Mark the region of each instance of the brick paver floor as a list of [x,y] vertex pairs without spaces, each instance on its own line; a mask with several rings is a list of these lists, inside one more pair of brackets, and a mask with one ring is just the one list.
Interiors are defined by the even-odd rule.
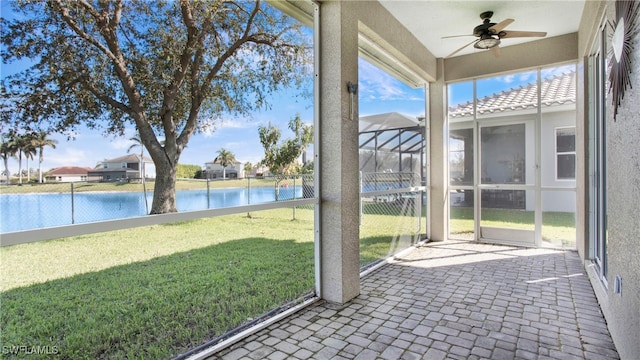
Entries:
[[342,306],[320,302],[241,341],[213,355],[211,359],[492,359],[616,359],[618,355],[582,264],[576,252],[545,249],[530,249],[465,242],[445,241],[424,244],[366,276],[361,280],[361,295]]

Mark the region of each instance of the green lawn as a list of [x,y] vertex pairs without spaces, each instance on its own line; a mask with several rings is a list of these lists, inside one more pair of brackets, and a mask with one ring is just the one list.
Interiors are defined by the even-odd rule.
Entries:
[[[407,207],[386,203],[367,203],[365,202],[362,209],[363,213],[361,221],[360,234],[360,266],[363,267],[392,255],[415,244],[419,240],[420,232],[424,233],[424,228],[419,228],[418,220],[413,212],[413,207]],[[424,217],[420,220],[424,223]]]
[[[543,212],[542,217],[542,240],[558,246],[575,246],[575,214],[567,212]],[[534,212],[529,211],[502,209],[483,209],[482,214],[482,226],[488,226],[506,228],[512,228],[530,230],[534,230]],[[450,207],[450,233],[456,235],[463,236],[474,233],[473,207]]]
[[[170,358],[217,337],[285,303],[297,301],[314,289],[314,246],[313,211],[309,208],[297,208],[295,221],[291,209],[280,209],[219,217],[100,233],[0,248],[1,346],[47,346],[59,352],[57,357],[67,359],[122,358]],[[370,264],[411,244],[414,237],[397,234],[404,221],[403,217],[368,212],[366,222],[377,226],[362,226],[361,265]]]
[[282,304],[298,299],[314,289],[313,211],[298,208],[295,220],[291,220],[291,208],[252,213],[251,219],[245,215],[234,215],[167,225],[159,225],[0,248],[1,262],[2,346],[22,345],[49,346],[58,350],[60,358],[74,359],[115,358],[170,358],[218,336]]

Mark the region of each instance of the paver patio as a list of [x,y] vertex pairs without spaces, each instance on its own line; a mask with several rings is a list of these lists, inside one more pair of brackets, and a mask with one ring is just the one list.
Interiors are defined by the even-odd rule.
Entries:
[[573,251],[547,249],[532,249],[458,241],[424,243],[361,279],[361,295],[341,307],[321,301],[209,357],[213,359],[457,359],[619,359],[589,280],[577,254]]

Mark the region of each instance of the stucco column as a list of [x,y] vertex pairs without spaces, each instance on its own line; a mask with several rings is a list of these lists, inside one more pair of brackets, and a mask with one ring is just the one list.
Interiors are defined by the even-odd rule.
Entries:
[[359,267],[359,168],[358,145],[358,101],[357,94],[351,95],[347,89],[347,82],[358,84],[358,22],[353,11],[349,11],[350,2],[334,1],[323,1],[320,7],[320,89],[320,122],[319,131],[320,141],[319,158],[320,180],[320,255],[321,297],[329,302],[344,303],[358,295],[360,290]]
[[429,210],[431,225],[430,230],[430,240],[437,241],[445,240],[448,236],[448,215],[449,213],[447,203],[448,196],[447,191],[447,154],[444,140],[448,138],[448,127],[444,120],[446,113],[446,85],[444,81],[443,60],[438,58],[437,62],[438,74],[436,82],[432,83],[429,88],[430,132],[430,138],[428,144],[430,147],[430,185],[431,189],[430,210]]

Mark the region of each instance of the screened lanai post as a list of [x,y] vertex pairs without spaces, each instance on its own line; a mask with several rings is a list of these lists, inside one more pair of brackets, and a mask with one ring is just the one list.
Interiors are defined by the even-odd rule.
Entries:
[[439,77],[429,87],[428,95],[430,104],[442,104],[429,107],[429,115],[430,127],[428,144],[430,152],[430,173],[426,176],[430,176],[430,190],[431,196],[429,217],[430,225],[430,240],[437,241],[447,240],[448,234],[448,221],[449,217],[448,194],[447,189],[448,175],[447,154],[448,148],[446,140],[448,131],[446,119],[447,100],[446,97],[446,85],[442,74],[444,74],[444,64],[443,59],[438,59],[437,62]]
[[[320,5],[320,39],[319,43],[322,60],[320,66],[320,124],[319,128],[320,146],[319,152],[320,184],[320,296],[327,301],[335,303],[345,303],[360,293],[359,261],[359,190],[358,101],[355,93],[353,105],[346,83],[358,83],[358,20],[352,7],[358,5],[352,2],[330,1]],[[351,109],[354,113],[351,121]]]

